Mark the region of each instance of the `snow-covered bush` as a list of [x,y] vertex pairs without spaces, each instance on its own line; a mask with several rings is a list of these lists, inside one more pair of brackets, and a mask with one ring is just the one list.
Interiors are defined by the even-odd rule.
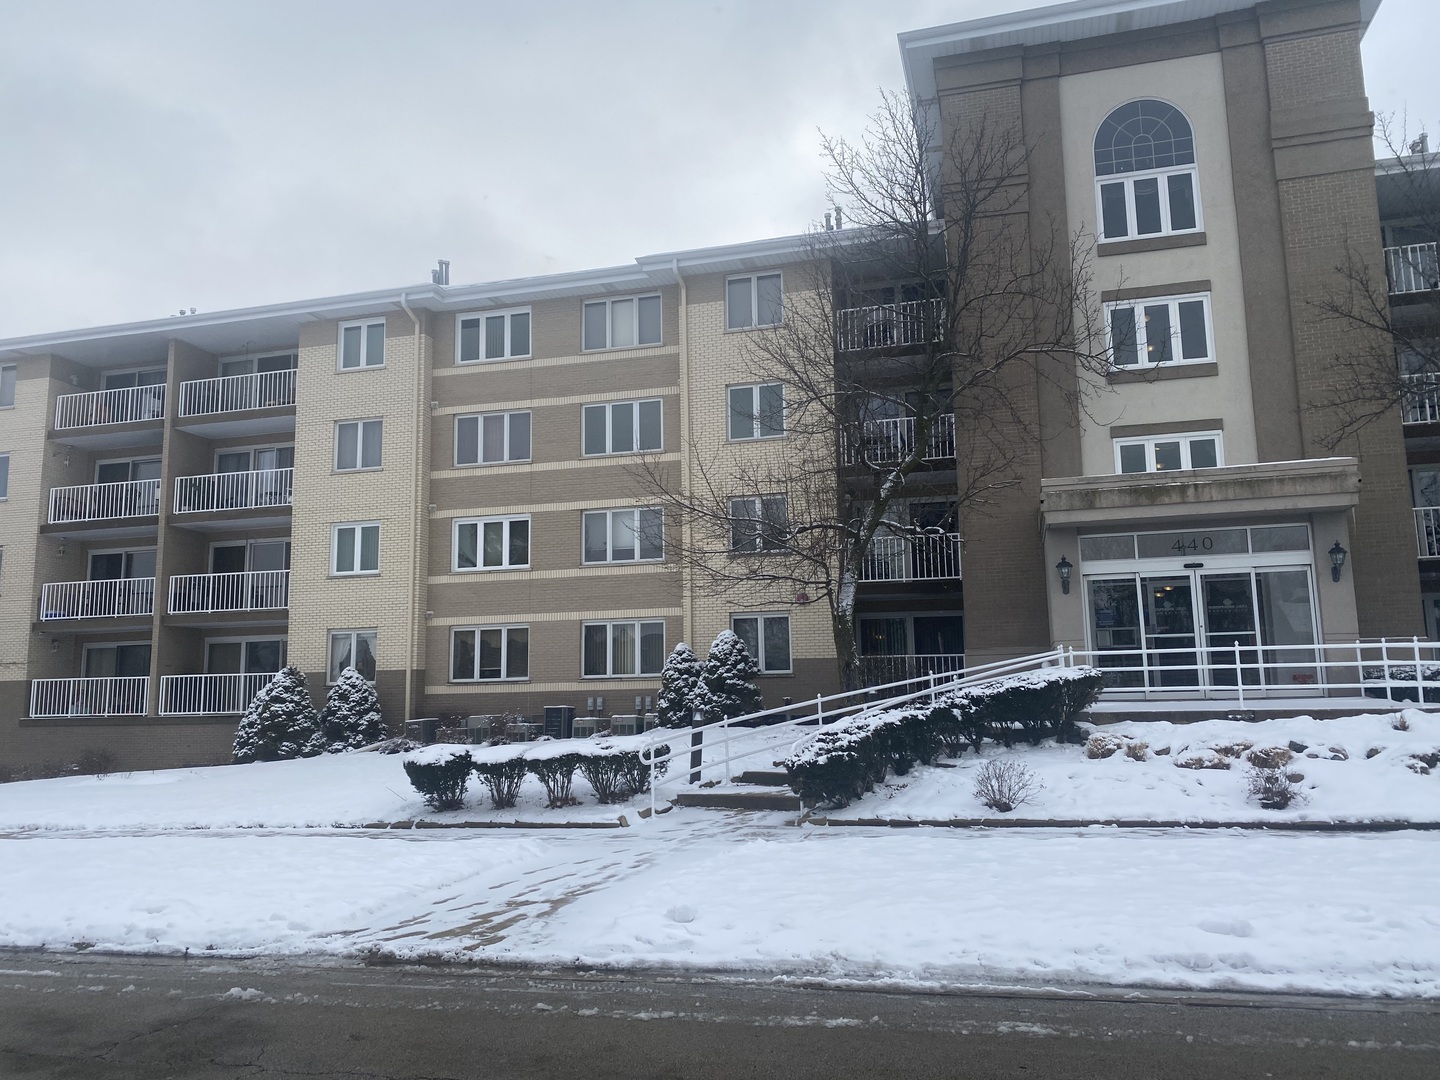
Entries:
[[1293,753],[1285,747],[1273,746],[1252,748],[1245,756],[1246,761],[1253,766],[1263,769],[1279,769],[1289,764],[1293,758]]
[[672,728],[691,727],[693,712],[697,709],[704,711],[707,703],[704,679],[704,665],[688,644],[683,642],[677,644],[666,660],[661,672],[661,688],[656,702],[661,726]]
[[707,724],[756,712],[761,709],[761,694],[755,682],[760,670],[744,643],[733,631],[725,630],[715,638],[703,667],[702,682],[704,691],[702,707]]
[[1228,770],[1231,766],[1230,761],[1225,757],[1214,750],[1209,748],[1177,756],[1173,763],[1175,767],[1194,770]]
[[573,777],[584,757],[574,753],[563,753],[552,756],[535,758],[526,757],[527,769],[540,780],[547,794],[547,808],[559,808],[573,805],[577,802],[572,793]]
[[458,809],[464,805],[464,799],[473,764],[468,750],[447,745],[426,748],[404,759],[402,765],[413,786],[423,797],[426,803],[438,811]]
[[1280,768],[1252,765],[1247,774],[1247,785],[1250,796],[1256,798],[1263,809],[1284,809],[1296,802],[1303,801],[1304,795]]
[[[601,740],[587,745],[579,763],[579,770],[595,791],[598,801],[603,804],[621,801],[649,790],[651,755],[658,758],[670,754],[670,747],[664,743],[649,749],[632,749],[617,740]],[[669,762],[659,762],[656,766],[656,774],[663,775]]]
[[976,773],[975,796],[982,804],[1001,813],[1008,813],[1033,798],[1044,787],[1022,762],[1002,758],[993,758],[985,763]]
[[294,666],[287,666],[279,672],[257,693],[239,722],[233,747],[234,763],[292,759],[314,753],[313,744],[318,732],[317,716],[306,687],[304,675]]
[[424,744],[402,736],[385,740],[375,748],[376,752],[387,755],[393,755],[411,752],[419,748]]
[[514,808],[523,781],[529,770],[522,745],[516,745],[514,755],[507,757],[486,755],[473,762],[473,768],[488,790],[492,805],[496,809]]
[[319,728],[311,749],[316,753],[340,753],[381,742],[388,734],[380,712],[378,697],[374,687],[351,665],[341,672],[339,679],[330,691],[325,705],[318,717]]
[[1147,742],[1139,740],[1130,740],[1125,743],[1124,752],[1128,760],[1143,762],[1149,758],[1149,746]]
[[1112,733],[1098,732],[1088,737],[1085,746],[1085,755],[1087,759],[1098,760],[1109,758],[1123,749],[1126,740]]
[[869,725],[848,722],[820,732],[800,749],[776,764],[785,768],[789,785],[806,807],[827,806],[833,808],[843,807],[870,790],[870,759],[874,758]]

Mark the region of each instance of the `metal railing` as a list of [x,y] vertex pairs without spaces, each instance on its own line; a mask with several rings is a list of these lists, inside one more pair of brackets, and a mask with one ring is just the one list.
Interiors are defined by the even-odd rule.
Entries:
[[1414,509],[1418,557],[1423,558],[1440,558],[1440,507],[1420,507]]
[[172,614],[204,612],[278,610],[288,608],[289,570],[278,570],[171,576],[169,586],[168,611]]
[[84,618],[136,616],[153,615],[155,584],[155,577],[110,579],[43,584],[41,593],[39,615],[42,621]]
[[149,676],[45,679],[32,680],[30,714],[31,718],[50,718],[80,716],[144,716],[147,710],[149,686]]
[[1440,422],[1440,373],[1421,373],[1402,375],[1402,392],[1403,422],[1407,424]]
[[1440,287],[1440,262],[1437,258],[1437,243],[1426,243],[1384,248],[1384,255],[1390,295],[1397,295],[1434,290]]
[[283,406],[293,406],[295,402],[296,373],[294,369],[181,382],[179,416],[189,417]]
[[290,505],[293,485],[293,468],[177,477],[175,483],[174,512],[178,513],[285,506]]
[[159,384],[63,395],[57,398],[55,429],[60,430],[162,419],[165,411],[166,386]]
[[911,537],[878,535],[873,538],[861,568],[860,581],[903,581],[961,579],[961,543],[959,533],[946,533]]
[[842,351],[849,351],[919,345],[940,341],[944,335],[945,304],[942,298],[894,304],[842,309],[837,312],[837,346]]
[[[917,445],[915,417],[897,417],[866,421],[863,426],[860,445],[854,445],[847,440],[845,451],[845,464],[855,464],[866,461],[876,464],[894,463],[907,459]],[[924,448],[923,461],[953,460],[955,456],[954,413],[942,413],[935,417]]]
[[964,670],[964,654],[895,654],[891,655],[863,655],[859,657],[860,678],[864,686],[884,685],[927,678],[936,675],[947,675]]
[[48,522],[52,524],[107,520],[158,515],[160,483],[159,479],[150,479],[52,488],[50,493]]
[[236,674],[169,675],[161,677],[159,715],[222,715],[243,713],[258,692],[273,679],[273,672]]

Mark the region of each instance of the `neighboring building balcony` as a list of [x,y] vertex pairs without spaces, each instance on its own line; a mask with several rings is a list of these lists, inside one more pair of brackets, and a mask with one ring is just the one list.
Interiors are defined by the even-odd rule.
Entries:
[[[898,463],[909,456],[917,443],[915,417],[899,417],[866,421],[863,428],[863,442],[861,446],[846,445],[844,458],[846,466],[863,462],[880,465]],[[953,461],[955,457],[954,413],[944,413],[937,416],[928,437],[923,460],[927,462]]]
[[1403,422],[1407,424],[1440,423],[1440,373],[1421,373],[1402,375],[1402,392]]
[[198,512],[283,507],[290,506],[293,484],[293,468],[276,469],[179,477],[175,481],[174,511],[177,515]]
[[39,616],[42,621],[95,618],[114,618],[152,615],[154,607],[155,577],[144,577],[52,583],[42,585]]
[[1432,242],[1385,248],[1384,253],[1389,292],[1393,296],[1432,291],[1440,287],[1440,263],[1437,259],[1437,243]]
[[63,524],[106,521],[158,515],[160,483],[159,479],[148,479],[52,488],[50,494],[48,522],[52,524]]
[[212,416],[270,408],[293,407],[295,403],[296,370],[289,369],[182,382],[180,386],[179,416],[183,418]]
[[861,683],[865,686],[884,686],[894,683],[959,672],[964,669],[964,653],[956,654],[863,655],[859,659]]
[[893,304],[841,309],[837,314],[837,347],[842,352],[919,346],[939,341],[944,337],[945,304],[941,298]]
[[930,580],[957,580],[961,578],[961,541],[958,532],[909,537],[878,535],[873,538],[861,570],[860,580],[867,582],[908,582]]
[[168,611],[172,614],[281,610],[288,609],[288,590],[290,571],[275,570],[175,576],[170,578]]
[[1414,509],[1418,554],[1418,558],[1440,558],[1440,507],[1420,507]]
[[166,387],[158,384],[63,395],[56,400],[55,431],[67,431],[82,428],[121,424],[164,419]]
[[32,681],[30,711],[31,718],[146,716],[150,681],[148,676],[133,677],[109,677],[42,679]]
[[273,679],[273,673],[172,675],[161,677],[159,711],[161,716],[191,716],[230,715],[243,713],[258,692]]

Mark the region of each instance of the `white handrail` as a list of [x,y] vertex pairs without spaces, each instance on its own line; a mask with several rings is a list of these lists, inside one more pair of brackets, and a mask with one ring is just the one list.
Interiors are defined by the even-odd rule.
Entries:
[[285,570],[171,576],[169,589],[168,608],[170,614],[227,611],[281,610],[288,607],[288,591],[290,572]]
[[189,417],[294,405],[296,377],[295,369],[288,369],[188,381],[180,383],[180,417]]
[[[848,443],[845,448],[845,464],[854,464],[865,461],[875,464],[889,464],[907,459],[917,443],[916,418],[912,416],[902,416],[863,421],[859,446]],[[955,459],[955,444],[954,413],[945,412],[934,416],[922,459],[927,461]]]
[[164,384],[157,384],[63,395],[56,399],[56,431],[83,427],[109,425],[147,420],[156,420],[164,418],[166,389]]
[[160,480],[149,479],[51,488],[48,519],[51,524],[82,522],[158,515]]
[[1414,510],[1418,557],[1423,558],[1440,558],[1440,507],[1419,507]]
[[46,583],[42,586],[39,616],[42,621],[99,617],[146,616],[153,614],[155,577],[91,580],[74,582]]
[[902,536],[878,534],[872,538],[861,567],[860,581],[904,581],[961,579],[961,538],[957,532],[934,535]]
[[1402,375],[1403,422],[1408,424],[1440,422],[1440,373],[1427,372]]
[[133,677],[105,677],[42,679],[33,680],[31,689],[30,716],[34,718],[53,718],[75,716],[142,716],[146,714],[148,703],[149,676]]
[[230,715],[243,713],[258,692],[274,678],[273,673],[234,674],[167,675],[161,677],[159,714],[164,715]]
[[1431,242],[1384,248],[1384,254],[1390,294],[1397,295],[1434,290],[1440,286],[1440,261],[1437,257],[1437,243]]
[[286,468],[176,477],[173,509],[176,514],[218,510],[258,508],[290,505],[293,485],[293,468]]
[[843,309],[837,312],[837,346],[843,352],[931,343],[942,339],[946,303],[940,298]]

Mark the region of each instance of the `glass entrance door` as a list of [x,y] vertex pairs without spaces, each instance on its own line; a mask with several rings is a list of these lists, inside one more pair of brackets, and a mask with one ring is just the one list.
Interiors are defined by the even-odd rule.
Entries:
[[1259,685],[1260,677],[1256,647],[1258,641],[1251,573],[1201,574],[1204,604],[1206,655],[1209,683],[1218,686],[1237,686],[1241,680],[1246,685]]
[[1150,685],[1168,687],[1194,687],[1200,684],[1196,653],[1197,629],[1192,574],[1145,577],[1141,579],[1142,596],[1145,603],[1145,644],[1147,653],[1152,656],[1150,679]]

